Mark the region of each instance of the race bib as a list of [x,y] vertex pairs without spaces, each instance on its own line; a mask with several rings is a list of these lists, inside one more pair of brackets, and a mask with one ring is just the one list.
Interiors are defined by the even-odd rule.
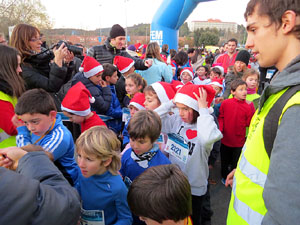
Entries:
[[122,107],[122,114],[123,112],[122,117],[122,122],[125,122],[125,124],[129,121],[130,117],[130,112],[129,108],[124,107],[123,109]]
[[105,225],[104,215],[104,211],[102,210],[85,210],[81,208],[81,215],[80,224],[83,225]]
[[180,135],[171,133],[173,134],[168,134],[168,140],[166,146],[165,151],[177,158],[179,160],[186,164],[188,156],[189,150],[189,149],[188,145]]

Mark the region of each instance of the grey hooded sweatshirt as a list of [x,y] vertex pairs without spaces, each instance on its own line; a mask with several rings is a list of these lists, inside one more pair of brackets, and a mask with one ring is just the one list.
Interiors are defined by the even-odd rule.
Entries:
[[[278,126],[277,135],[275,139],[270,160],[270,165],[269,170],[264,188],[263,196],[266,207],[268,211],[264,217],[262,223],[264,225],[281,225],[299,224],[300,210],[300,128],[300,105],[296,105],[289,108],[282,117],[280,125]],[[269,86],[266,87],[261,96],[259,110],[260,110],[268,97],[288,87],[300,84],[300,54],[295,59],[290,62],[282,72],[278,72],[272,80]]]
[[16,172],[0,167],[0,210],[1,214],[0,219],[0,224],[11,225],[76,225],[80,215],[80,202],[78,194],[74,188],[70,186],[67,181],[53,163],[49,159],[44,152],[29,152],[19,160],[19,164]]

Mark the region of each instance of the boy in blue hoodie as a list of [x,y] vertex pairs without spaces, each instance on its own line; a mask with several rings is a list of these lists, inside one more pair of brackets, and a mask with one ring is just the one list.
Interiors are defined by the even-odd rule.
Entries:
[[46,152],[49,157],[61,171],[70,184],[73,184],[73,180],[77,175],[76,163],[74,159],[74,144],[72,136],[69,130],[63,125],[60,117],[57,113],[56,107],[53,98],[44,89],[31,89],[33,90],[26,91],[19,99],[15,107],[15,112],[16,114],[13,118],[13,124],[17,127],[18,135],[16,136],[17,146],[22,147],[29,145],[36,145],[41,147]]
[[116,90],[115,85],[118,81],[117,68],[113,65],[109,63],[106,63],[102,65],[104,70],[102,74],[102,80],[110,87],[112,99],[111,97],[111,103],[109,108],[106,113],[107,116],[110,116],[114,118],[114,119],[106,121],[107,126],[112,130],[118,135],[122,129],[122,111],[121,106],[116,94]]

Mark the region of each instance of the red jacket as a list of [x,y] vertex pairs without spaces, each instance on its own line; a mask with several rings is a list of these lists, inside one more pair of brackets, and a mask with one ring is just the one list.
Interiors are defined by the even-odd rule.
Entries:
[[231,59],[227,53],[223,53],[225,54],[219,56],[216,61],[216,63],[221,63],[223,68],[224,68],[224,72],[226,75],[229,66],[233,66],[235,62],[236,57],[238,53],[236,52],[232,57]]
[[10,102],[6,101],[0,100],[0,128],[4,130],[8,135],[13,136],[17,135],[17,131],[16,128],[11,121],[12,118],[15,114],[13,105]]
[[223,135],[223,139],[220,141],[225,145],[231,147],[242,147],[245,142],[246,131],[246,127],[249,127],[251,119],[254,113],[253,108],[253,103],[248,104],[244,99],[244,101],[238,100],[235,98],[230,98],[232,99],[227,99],[222,102],[220,109],[220,113],[218,118],[220,130]]
[[88,129],[95,126],[105,126],[106,128],[106,125],[100,117],[93,111],[93,113],[94,115],[83,122],[81,124],[81,132],[83,132]]

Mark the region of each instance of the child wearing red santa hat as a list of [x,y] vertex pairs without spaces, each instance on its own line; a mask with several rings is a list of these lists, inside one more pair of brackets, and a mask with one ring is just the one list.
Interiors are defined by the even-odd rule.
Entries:
[[125,107],[123,103],[123,100],[127,93],[125,87],[125,79],[127,76],[135,71],[134,63],[135,63],[133,59],[121,56],[115,56],[113,64],[117,67],[119,71],[122,75],[118,80],[116,84],[116,91],[118,99],[121,105],[121,107]]
[[81,132],[83,132],[91,127],[96,126],[107,126],[102,120],[96,113],[91,111],[90,107],[90,103],[93,103],[95,100],[91,95],[87,88],[80,82],[78,83],[71,87],[67,93],[61,104],[61,108],[65,116],[69,117],[70,121],[81,125]]
[[185,69],[184,67],[180,73],[180,77],[181,81],[183,84],[187,84],[188,82],[192,82],[194,78],[194,73],[192,68],[190,67],[185,67]]
[[[144,93],[136,93],[132,99],[131,99],[129,104],[128,107],[130,111],[130,118],[133,117],[133,116],[137,111],[141,110],[145,110],[145,106],[144,104],[145,100],[145,96]],[[127,129],[129,122],[130,119],[126,122],[126,123],[123,130],[122,134],[123,138],[122,147],[123,149],[129,142],[129,134],[127,130]]]
[[95,99],[94,103],[91,103],[91,107],[94,112],[95,110],[97,114],[101,114],[106,115],[106,113],[110,107],[112,99],[111,91],[109,86],[102,79],[102,74],[104,70],[102,65],[96,60],[92,57],[86,55],[85,57],[80,68],[79,67],[80,72],[77,73],[72,80],[72,86],[81,81],[83,85],[88,89],[90,93]]
[[168,117],[161,117],[162,121],[162,132],[167,133],[168,135],[168,139],[167,146],[165,150],[169,152],[169,158],[172,163],[178,165],[185,174],[186,174],[191,185],[192,197],[192,219],[194,224],[201,224],[201,208],[203,197],[207,191],[207,181],[209,173],[208,164],[208,158],[214,143],[222,138],[222,134],[215,123],[214,118],[209,112],[209,108],[215,94],[215,92],[211,86],[207,85],[203,85],[185,84],[177,92],[173,100],[161,105],[160,109],[165,109],[163,110],[158,110],[160,115],[163,115],[169,111],[175,104],[179,110],[179,114],[176,113]]

